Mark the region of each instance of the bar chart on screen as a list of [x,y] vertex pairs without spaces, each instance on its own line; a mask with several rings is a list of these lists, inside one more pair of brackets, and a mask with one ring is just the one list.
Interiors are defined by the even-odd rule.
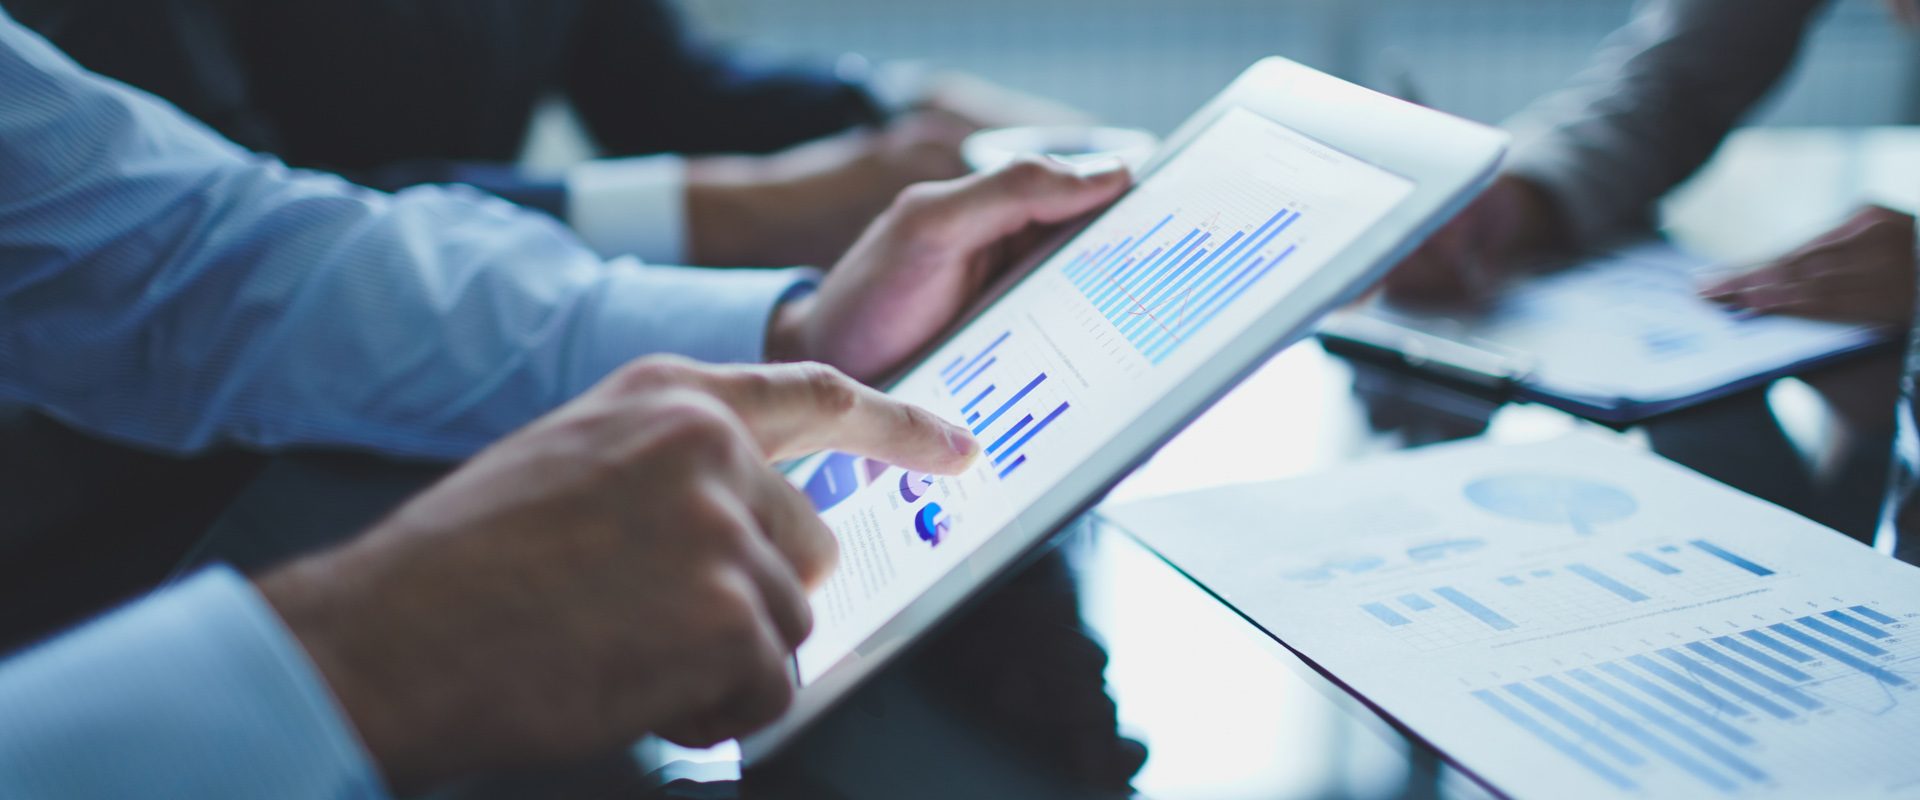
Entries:
[[1180,213],[1168,214],[1114,241],[1086,243],[1064,266],[1061,272],[1137,352],[1151,363],[1160,363],[1293,254],[1298,247],[1282,237],[1302,219],[1302,211],[1284,207],[1273,211],[1261,221],[1251,215],[1230,231],[1220,212],[1193,224],[1182,223]]
[[1048,384],[1049,372],[1031,369],[1010,354],[1021,347],[1018,343],[1008,344],[1014,333],[1003,330],[974,350],[957,355],[940,370],[939,379],[945,392],[958,406],[958,414],[969,431],[982,442],[987,463],[998,478],[1007,480],[1027,462],[1028,455],[1023,452],[1027,445],[1069,411],[1071,403],[1058,397]]

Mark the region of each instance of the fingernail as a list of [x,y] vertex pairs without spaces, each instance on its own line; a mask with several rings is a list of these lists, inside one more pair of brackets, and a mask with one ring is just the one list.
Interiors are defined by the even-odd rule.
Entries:
[[973,456],[978,451],[978,443],[969,433],[961,429],[950,426],[947,431],[948,444],[955,454],[964,457],[970,462]]

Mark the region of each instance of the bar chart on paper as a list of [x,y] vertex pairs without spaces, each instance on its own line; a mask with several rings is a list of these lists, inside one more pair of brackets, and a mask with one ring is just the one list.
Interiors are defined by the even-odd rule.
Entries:
[[[1518,446],[1479,444],[1436,448],[1319,477],[1144,502],[1105,514],[1289,646],[1505,795],[1523,798],[1920,797],[1920,619],[1920,572],[1832,531],[1613,440],[1571,436],[1561,441]],[[1525,487],[1507,480],[1534,475]]]
[[[1358,611],[1387,628],[1416,650],[1433,651],[1508,637],[1524,637],[1541,625],[1597,624],[1639,614],[1666,601],[1753,590],[1778,572],[1710,539],[1698,538],[1611,552],[1587,552],[1574,559],[1543,560],[1517,569],[1464,574],[1427,587],[1399,587],[1384,596],[1358,604]],[[1437,545],[1422,543],[1407,549],[1415,560]],[[1474,540],[1445,540],[1446,545]]]
[[1209,220],[1185,225],[1178,214],[1167,214],[1148,226],[1114,241],[1086,245],[1071,257],[1062,273],[1140,355],[1157,365],[1292,255],[1298,246],[1282,237],[1303,218],[1299,210],[1280,208],[1261,221],[1249,217],[1247,224],[1229,232],[1217,213]]

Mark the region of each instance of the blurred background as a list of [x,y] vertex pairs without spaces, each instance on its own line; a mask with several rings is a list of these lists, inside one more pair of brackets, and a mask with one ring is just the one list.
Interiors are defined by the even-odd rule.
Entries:
[[[1603,36],[1627,20],[1633,0],[974,0],[958,3],[907,0],[681,0],[687,11],[708,34],[773,55],[813,57],[853,51],[878,60],[915,59],[964,70],[1074,104],[1113,122],[1166,132],[1253,60],[1279,54],[1382,90],[1401,90],[1410,80],[1427,103],[1469,118],[1496,123],[1577,71]],[[1828,13],[1788,87],[1755,122],[1767,125],[1884,125],[1920,122],[1920,48],[1891,22],[1879,0],[1842,0]]]

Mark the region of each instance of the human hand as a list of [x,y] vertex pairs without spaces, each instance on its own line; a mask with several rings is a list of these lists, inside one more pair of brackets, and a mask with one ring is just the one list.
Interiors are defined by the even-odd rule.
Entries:
[[1916,290],[1915,221],[1911,215],[1878,206],[1867,206],[1833,229],[1768,264],[1702,288],[1701,295],[1718,303],[1764,312],[1908,326],[1914,318]]
[[899,118],[880,131],[854,132],[811,142],[768,156],[701,157],[687,162],[688,260],[706,266],[755,266],[828,265],[840,258],[863,229],[906,187],[914,183],[958,177],[968,171],[960,155],[960,144],[974,128],[950,117],[921,113]]
[[1421,303],[1475,303],[1488,299],[1503,279],[1530,260],[1539,258],[1561,245],[1565,233],[1552,197],[1539,185],[1515,175],[1501,175],[1464,210],[1435,233],[1383,280],[1382,286],[1390,300]]
[[978,447],[964,431],[816,364],[769,367],[712,367],[678,359],[647,358],[626,366],[575,401],[503,440],[354,541],[271,572],[257,583],[307,651],[392,785],[408,792],[480,768],[514,767],[597,755],[653,731],[682,744],[706,746],[774,720],[792,700],[786,659],[812,626],[805,591],[823,581],[836,557],[836,541],[801,495],[766,464],[831,446],[926,472],[957,474],[974,458]]
[[813,360],[829,363],[866,382],[882,377],[940,333],[1049,226],[1072,219],[1115,200],[1131,182],[1120,164],[1104,172],[1078,175],[1062,164],[1019,160],[996,172],[910,187],[873,223],[812,295],[779,308],[768,330],[767,352],[770,360]]

